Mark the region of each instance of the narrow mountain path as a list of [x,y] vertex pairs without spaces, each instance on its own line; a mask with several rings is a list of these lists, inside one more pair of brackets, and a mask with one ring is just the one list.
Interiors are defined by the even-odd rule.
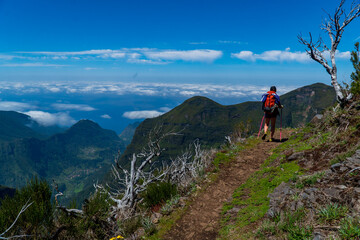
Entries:
[[255,148],[243,151],[239,154],[235,160],[220,169],[219,176],[216,181],[211,184],[207,189],[199,194],[192,202],[187,211],[182,218],[177,221],[172,228],[163,239],[170,240],[211,240],[216,239],[220,226],[219,224],[223,205],[226,201],[230,200],[235,189],[245,182],[250,175],[256,171],[259,170],[261,165],[270,154],[270,150],[276,147],[281,142],[260,142]]

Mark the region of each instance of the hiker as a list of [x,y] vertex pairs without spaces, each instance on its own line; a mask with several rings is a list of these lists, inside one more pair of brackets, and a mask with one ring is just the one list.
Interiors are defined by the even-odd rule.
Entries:
[[271,86],[270,91],[269,91],[262,96],[262,104],[264,112],[265,121],[264,130],[264,135],[262,136],[262,140],[265,140],[267,136],[267,129],[268,131],[270,120],[271,122],[271,136],[269,140],[270,142],[274,140],[275,127],[276,119],[279,114],[279,108],[283,108],[280,101],[280,97],[276,94],[276,88],[275,86]]

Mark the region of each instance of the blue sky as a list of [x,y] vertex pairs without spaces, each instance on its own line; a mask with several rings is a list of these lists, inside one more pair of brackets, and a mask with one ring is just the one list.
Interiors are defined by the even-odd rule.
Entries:
[[[315,37],[321,34],[326,41],[328,37],[319,29],[326,11],[333,13],[340,0],[310,0],[263,0],[259,1],[243,0],[232,1],[192,0],[153,1],[147,0],[118,1],[70,0],[55,1],[43,0],[0,0],[0,110],[37,111],[37,118],[45,112],[53,114],[55,123],[58,116],[68,125],[83,117],[89,117],[85,113],[97,113],[91,117],[99,121],[132,119],[136,116],[150,116],[162,113],[194,95],[205,95],[222,103],[228,104],[255,99],[271,85],[277,85],[280,93],[284,93],[297,87],[318,82],[330,84],[330,78],[323,67],[309,59],[297,39],[299,32],[305,36],[311,31]],[[356,41],[360,41],[360,18],[348,25],[340,44],[337,61],[339,72],[339,81],[347,81],[352,70],[349,55]],[[118,100],[124,102],[118,113],[100,110],[108,104],[116,105],[115,96],[121,96]],[[125,96],[141,96],[143,101],[128,102]],[[149,97],[156,97],[151,106]],[[61,108],[55,104],[68,104]],[[110,100],[102,101],[107,96]]]
[[[0,75],[3,80],[75,80],[97,80],[171,82],[253,83],[264,84],[269,81],[278,84],[292,82],[296,85],[300,85],[318,81],[326,82],[328,77],[324,69],[316,63],[309,61],[303,52],[304,48],[297,42],[297,34],[312,31],[316,37],[320,32],[319,27],[325,14],[324,9],[332,13],[339,1],[294,1],[249,1],[127,1],[53,1],[1,0],[0,5]],[[352,51],[354,42],[360,37],[360,21],[354,21],[346,30],[339,48],[341,52]],[[339,59],[340,78],[351,72],[351,66],[345,54],[343,59]],[[242,51],[250,51],[258,57],[246,58],[238,54]],[[281,52],[268,52],[275,50]]]

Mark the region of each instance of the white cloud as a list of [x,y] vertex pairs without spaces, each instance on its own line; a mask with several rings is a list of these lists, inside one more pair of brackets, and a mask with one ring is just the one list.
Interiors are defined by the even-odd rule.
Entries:
[[144,55],[149,58],[155,60],[171,60],[176,61],[174,60],[192,61],[207,62],[211,62],[221,57],[223,53],[221,52],[223,51],[205,49],[202,49],[198,50],[185,50],[181,51],[177,50],[152,51],[145,52]]
[[[124,48],[116,50],[108,49],[91,50],[67,52],[34,51],[30,52],[18,52],[18,54],[29,55],[29,54],[35,59],[45,59],[62,60],[73,59],[77,60],[102,59],[124,59],[130,63],[153,64],[164,64],[169,63],[163,61],[175,61],[179,60],[186,61],[190,61],[211,62],[221,57],[223,53],[222,51],[206,49],[184,50],[159,49],[141,48]],[[23,58],[29,59],[29,57],[25,57]]]
[[131,63],[148,64],[159,65],[167,64],[170,62],[155,61],[147,59],[140,59],[134,58],[130,58],[126,60],[128,61],[126,62]]
[[101,118],[107,119],[111,119],[112,117],[111,116],[107,114],[103,114],[102,116],[101,114]]
[[7,111],[23,111],[31,109],[35,109],[37,107],[32,105],[31,104],[19,102],[7,101],[0,101],[0,110]]
[[242,51],[238,53],[232,53],[231,56],[235,58],[241,59],[242,60],[251,61],[255,61],[256,59],[253,52],[249,51]]
[[357,41],[360,40],[360,36],[359,36],[353,41]]
[[30,117],[41,125],[46,126],[51,126],[55,125],[62,126],[69,126],[75,123],[76,121],[67,113],[62,112],[56,113],[51,113],[40,111],[29,111],[23,113],[30,116]]
[[242,51],[238,53],[232,53],[231,56],[235,58],[241,59],[247,61],[254,61],[259,60],[277,62],[290,61],[303,62],[307,62],[311,60],[309,56],[308,56],[306,52],[292,52],[291,53],[290,48],[286,48],[286,50],[285,51],[275,50],[266,51],[260,54],[256,54],[250,51]]
[[342,52],[341,52],[337,50],[335,55],[337,59],[343,59],[350,60],[351,56],[351,52],[350,51]]
[[144,110],[142,111],[129,111],[124,113],[123,116],[123,117],[131,119],[138,119],[153,118],[161,115],[165,113],[163,112],[162,112],[154,110]]
[[61,89],[57,87],[49,87],[48,90],[52,92],[56,93],[61,91]]
[[206,42],[191,42],[188,44],[195,45],[204,45],[208,43]]
[[217,41],[222,44],[249,44],[246,42],[236,41],[222,40]]
[[76,51],[69,51],[61,52],[43,51],[39,51],[21,52],[17,52],[19,53],[23,53],[27,54],[27,53],[31,54],[50,55],[66,56],[71,55],[94,55],[109,54],[118,52],[117,50],[105,49],[102,49],[98,50],[94,50]]
[[[16,91],[17,94],[24,94],[30,92],[39,92],[48,91],[52,89],[61,93],[62,92],[69,94],[108,94],[125,95],[148,96],[164,96],[187,97],[197,96],[198,95],[210,97],[250,97],[256,96],[255,92],[259,93],[269,90],[265,87],[255,85],[227,84],[188,84],[177,83],[135,82],[60,82],[43,84],[39,83],[24,82],[20,84],[5,82],[0,82],[0,89],[4,94],[8,91]],[[69,111],[73,110],[84,111],[88,110],[89,111],[95,110],[93,107],[81,104],[71,104],[57,103],[53,106],[59,111]],[[278,86],[278,89],[281,90],[280,95],[296,88],[297,86],[290,86]],[[166,110],[160,108],[159,112],[165,112]]]
[[0,65],[0,66],[5,67],[63,67],[68,65],[52,64],[42,63],[36,62],[38,63],[18,63],[8,64],[4,64]]
[[[290,48],[286,48],[285,51],[275,50],[266,51],[260,54],[256,54],[251,51],[242,51],[238,53],[233,53],[230,55],[234,58],[236,58],[247,61],[253,61],[260,60],[274,62],[283,62],[285,61],[292,62],[290,61],[303,63],[312,61],[311,59],[306,52],[292,52],[291,53]],[[339,59],[350,59],[350,51],[343,52],[337,51],[336,54],[336,58]],[[329,52],[325,52],[324,55],[325,58],[329,58]]]
[[60,103],[56,103],[51,105],[57,110],[61,111],[68,110],[85,111],[92,111],[96,110],[96,109],[88,105],[82,104],[68,104]]

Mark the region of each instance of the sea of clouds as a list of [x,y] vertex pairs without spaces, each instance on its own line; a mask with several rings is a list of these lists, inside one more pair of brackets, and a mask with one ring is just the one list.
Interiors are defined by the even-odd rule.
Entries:
[[[262,94],[268,90],[269,86],[217,84],[145,83],[117,82],[0,82],[0,110],[21,112],[30,116],[36,121],[45,126],[57,125],[63,127],[70,126],[79,120],[84,118],[91,119],[100,123],[103,127],[113,129],[119,132],[130,123],[148,118],[156,117],[169,111],[187,99],[194,96],[204,96],[226,105],[249,101],[259,100]],[[283,94],[297,88],[297,86],[278,86],[279,94]]]

